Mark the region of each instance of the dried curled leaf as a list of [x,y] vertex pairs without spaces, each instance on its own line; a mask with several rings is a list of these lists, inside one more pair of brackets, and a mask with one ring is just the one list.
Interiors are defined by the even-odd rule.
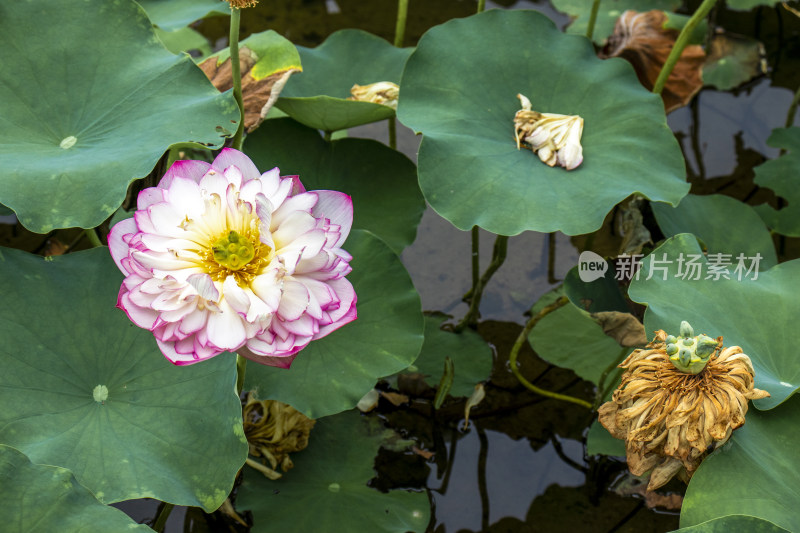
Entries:
[[[639,12],[628,10],[621,15],[607,44],[599,55],[603,58],[614,57],[623,57],[632,64],[640,81],[647,89],[651,90],[679,34],[677,30],[664,28],[668,16],[663,11],[657,10]],[[683,51],[667,81],[661,94],[667,113],[688,103],[703,86],[701,72],[705,59],[703,49],[698,45],[688,45]]]
[[259,401],[254,392],[249,392],[243,411],[243,427],[249,446],[250,454],[256,457],[261,457],[269,463],[270,467],[248,459],[248,463],[272,479],[282,477],[276,470],[279,464],[284,473],[294,466],[288,454],[303,450],[307,447],[310,433],[315,424],[315,420],[310,419],[289,405],[273,400]]
[[[242,81],[243,104],[245,113],[244,120],[245,131],[249,132],[255,129],[264,119],[270,109],[278,99],[280,93],[291,75],[301,70],[293,67],[277,71],[266,76],[254,76],[253,69],[260,58],[256,53],[244,45],[240,50],[240,66]],[[229,90],[233,86],[230,56],[218,65],[218,57],[212,56],[202,62],[199,66],[218,90],[223,91]]]

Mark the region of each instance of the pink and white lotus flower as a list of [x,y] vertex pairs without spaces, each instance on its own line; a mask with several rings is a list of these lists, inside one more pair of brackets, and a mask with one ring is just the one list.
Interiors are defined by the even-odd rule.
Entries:
[[114,225],[108,238],[111,255],[125,276],[116,305],[125,311],[134,323],[153,332],[164,355],[175,365],[193,364],[228,350],[267,365],[288,368],[297,353],[315,339],[321,338],[356,318],[356,294],[346,276],[350,271],[351,256],[341,248],[350,230],[353,216],[351,197],[336,191],[305,191],[297,176],[280,177],[278,167],[261,174],[247,156],[237,150],[224,149],[211,164],[201,161],[175,161],[157,187],[145,189],[138,195],[138,209],[133,217]]

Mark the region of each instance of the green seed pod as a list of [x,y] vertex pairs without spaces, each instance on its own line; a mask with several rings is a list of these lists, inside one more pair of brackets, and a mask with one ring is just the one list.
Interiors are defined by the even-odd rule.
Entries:
[[677,343],[677,338],[673,335],[668,335],[665,340],[667,341],[665,342],[669,344],[673,344]]
[[677,354],[679,350],[679,347],[675,344],[671,343],[666,345],[666,353],[671,356]]
[[686,321],[682,321],[680,325],[680,336],[685,338],[694,336],[694,331],[690,324]]

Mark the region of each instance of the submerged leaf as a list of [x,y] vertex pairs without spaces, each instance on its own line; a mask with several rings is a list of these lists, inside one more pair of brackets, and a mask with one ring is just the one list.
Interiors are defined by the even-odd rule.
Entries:
[[730,90],[750,80],[767,72],[766,55],[764,46],[761,42],[746,36],[718,31],[711,40],[708,46],[708,56],[702,70],[703,81],[708,85],[712,85],[721,90]]
[[770,228],[781,234],[794,237],[800,237],[800,189],[797,185],[797,177],[800,166],[800,127],[776,128],[767,140],[767,145],[788,151],[775,159],[766,162],[756,167],[754,182],[760,186],[770,188],[778,195],[789,203],[778,210],[767,204],[755,206],[756,211]]
[[[617,21],[614,30],[601,54],[601,57],[623,57],[632,64],[642,84],[648,89],[652,89],[675,43],[679,32],[664,27],[668,17],[664,11],[654,10],[640,13],[630,10],[624,12]],[[700,73],[706,55],[699,45],[690,45],[685,47],[661,93],[667,113],[687,104],[703,85]]]

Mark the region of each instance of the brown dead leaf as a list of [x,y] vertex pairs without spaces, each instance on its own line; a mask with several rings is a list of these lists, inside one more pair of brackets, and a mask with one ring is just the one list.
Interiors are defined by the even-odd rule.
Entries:
[[381,391],[380,396],[384,398],[397,407],[398,406],[405,404],[409,402],[409,398],[407,395],[393,392],[387,392]]
[[424,458],[426,461],[431,459],[435,454],[433,451],[425,450],[420,448],[416,446],[412,446],[411,448],[412,452]]
[[632,314],[613,311],[593,313],[591,316],[603,327],[603,332],[618,342],[621,346],[628,347],[640,347],[646,345],[648,341],[643,324],[635,317]]
[[[268,111],[273,106],[285,84],[291,75],[300,70],[291,68],[286,70],[277,72],[262,79],[255,79],[250,72],[258,59],[257,55],[245,46],[240,49],[240,66],[242,81],[243,104],[245,113],[244,122],[245,131],[249,133],[257,127],[265,118]],[[202,62],[199,66],[218,90],[223,91],[229,90],[233,84],[230,57],[218,66],[216,57],[212,57]]]
[[64,244],[55,238],[50,238],[47,242],[41,254],[45,257],[52,256],[61,255],[65,254],[68,250],[68,246]]
[[[601,58],[616,57],[623,57],[633,65],[640,81],[647,89],[651,90],[679,34],[677,30],[663,28],[667,18],[666,14],[659,10],[640,12],[629,10],[623,13],[617,21],[613,33],[609,38],[607,44],[599,54]],[[662,92],[662,97],[667,113],[688,103],[703,85],[701,70],[705,60],[705,55],[700,45],[688,45],[683,51]]]

